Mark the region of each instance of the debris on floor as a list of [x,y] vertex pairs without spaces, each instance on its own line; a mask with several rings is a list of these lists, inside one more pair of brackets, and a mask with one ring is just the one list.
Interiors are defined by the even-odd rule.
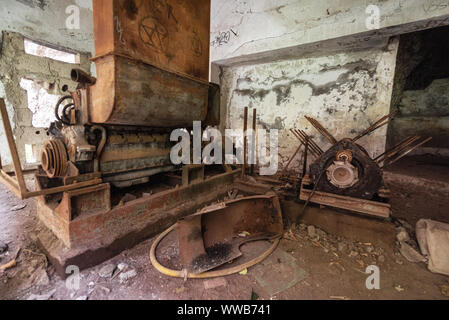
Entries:
[[308,277],[308,273],[297,265],[296,259],[286,252],[282,250],[278,249],[264,261],[254,267],[249,273],[255,278],[258,283],[267,293],[271,297],[272,297],[294,286]]
[[[297,238],[309,240],[315,247],[319,248],[326,253],[330,253],[337,259],[344,255],[356,260],[362,269],[371,264],[381,264],[385,262],[385,250],[382,248],[377,248],[371,243],[365,243],[354,241],[350,241],[341,237],[326,233],[326,232],[314,226],[309,226],[301,224],[295,228],[297,229],[291,230]],[[335,261],[330,264],[343,271],[345,269]]]
[[18,205],[17,205],[11,208],[12,211],[18,211],[22,210],[28,206],[25,204],[20,204]]
[[429,259],[428,268],[431,272],[444,274],[445,275],[449,275],[449,224],[439,222],[431,220],[421,219],[417,224],[416,231],[417,237],[422,254]]
[[0,254],[2,254],[8,251],[9,246],[8,245],[8,244],[1,241],[0,242]]

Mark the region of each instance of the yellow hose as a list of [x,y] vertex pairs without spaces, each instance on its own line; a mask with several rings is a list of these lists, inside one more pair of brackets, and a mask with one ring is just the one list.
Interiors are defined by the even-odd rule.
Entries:
[[271,247],[260,256],[252,260],[241,265],[222,270],[207,272],[200,274],[188,274],[184,271],[173,270],[165,267],[159,263],[156,257],[156,250],[159,244],[170,232],[174,230],[177,225],[177,223],[167,230],[160,235],[154,242],[151,248],[150,257],[151,262],[156,269],[163,274],[172,277],[180,278],[199,279],[213,278],[217,277],[221,277],[238,273],[259,263],[269,256],[277,247],[280,241],[280,237],[275,239]]

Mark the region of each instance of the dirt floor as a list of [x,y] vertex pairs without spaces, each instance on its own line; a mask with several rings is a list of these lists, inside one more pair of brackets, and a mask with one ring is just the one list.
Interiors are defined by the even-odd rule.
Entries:
[[[192,300],[201,299],[247,299],[256,298],[265,300],[300,299],[449,299],[449,277],[431,273],[425,263],[409,263],[399,252],[396,244],[380,246],[374,245],[378,241],[366,242],[353,241],[327,233],[313,226],[300,225],[286,233],[277,250],[265,261],[241,274],[210,280],[193,280],[173,279],[159,273],[150,263],[149,252],[154,239],[150,239],[99,266],[81,272],[79,290],[68,289],[66,282],[57,276],[54,269],[35,245],[34,229],[36,224],[34,200],[20,201],[4,187],[0,185],[0,242],[8,245],[7,251],[0,255],[0,266],[17,257],[17,265],[0,273],[0,299],[35,299],[39,300],[56,299],[101,300],[124,299],[147,299],[151,300],[180,299]],[[395,183],[391,183],[394,215],[402,219],[402,224],[410,223],[409,230],[418,218],[426,216],[420,208],[425,205],[429,195],[409,187],[405,192],[400,179]],[[176,236],[172,234],[160,244],[158,254],[162,262],[169,264],[177,259]],[[380,271],[380,290],[368,290],[365,285],[368,276],[365,272],[369,265],[378,266]],[[248,257],[255,256],[271,244],[263,241],[245,245],[242,250]],[[447,219],[441,212],[449,213],[449,203],[433,204],[439,208],[441,217]],[[433,195],[435,201],[439,201],[439,195]]]

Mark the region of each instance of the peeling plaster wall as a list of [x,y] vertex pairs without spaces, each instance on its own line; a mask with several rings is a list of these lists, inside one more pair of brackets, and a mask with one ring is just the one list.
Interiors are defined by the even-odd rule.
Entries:
[[[314,137],[316,141],[324,150],[331,146],[307,121],[303,116],[308,115],[317,119],[338,139],[354,137],[384,115],[389,113],[396,58],[398,46],[398,39],[391,39],[370,48],[357,51],[345,51],[285,61],[223,68],[221,77],[222,91],[222,111],[227,123],[222,126],[233,128],[243,128],[243,107],[257,108],[258,116],[258,128],[281,130],[279,150],[281,157],[280,162],[285,164],[299,145],[297,139],[288,131],[292,128],[302,129]],[[375,156],[384,152],[386,140],[386,127],[359,141],[371,155]],[[299,169],[302,163],[300,155],[292,165],[292,168]]]
[[[330,1],[322,0],[232,0],[228,1],[212,0],[211,55],[212,62],[211,81],[221,84],[222,104],[222,131],[225,127],[242,128],[243,108],[247,106],[258,108],[258,127],[280,129],[280,153],[284,164],[297,148],[298,142],[288,131],[292,128],[303,129],[314,137],[324,150],[330,146],[304,118],[304,114],[315,117],[338,139],[355,136],[381,117],[389,113],[392,100],[397,55],[399,44],[398,35],[449,25],[449,0],[343,0]],[[385,152],[387,126],[359,141],[373,157]],[[369,15],[366,10],[369,5],[376,5],[380,10],[380,29],[369,30],[366,22]],[[298,157],[293,165],[298,168],[302,158]]]
[[[44,128],[33,126],[33,117],[36,124],[43,123],[43,119],[49,111],[54,112],[53,106],[44,105],[38,106],[28,100],[28,93],[20,85],[23,78],[32,80],[49,94],[58,95],[64,95],[62,87],[67,84],[69,92],[75,90],[77,84],[70,80],[70,71],[74,68],[80,68],[86,71],[90,69],[89,54],[80,54],[80,64],[70,64],[46,58],[26,54],[24,48],[24,39],[21,34],[5,32],[2,35],[2,49],[0,53],[0,97],[5,99],[21,161],[24,168],[26,163],[25,144],[33,145],[34,158],[39,159],[39,152],[44,141],[48,139]],[[9,149],[7,145],[3,125],[0,125],[0,152],[3,164],[7,166],[11,164],[11,159]],[[46,113],[36,118],[35,114],[42,111]],[[30,102],[33,108],[34,114],[30,109]]]
[[[0,11],[0,97],[5,98],[22,164],[25,167],[25,144],[33,145],[34,158],[39,159],[39,152],[41,143],[47,139],[44,128],[40,127],[52,117],[48,114],[54,106],[42,105],[42,96],[34,97],[20,86],[22,78],[34,81],[32,87],[39,88],[46,95],[62,95],[61,87],[66,83],[70,89],[74,89],[75,85],[69,78],[71,68],[80,67],[87,71],[91,70],[91,64],[88,59],[94,52],[92,0],[1,0]],[[68,64],[45,58],[24,54],[23,37],[57,48],[67,49],[81,54],[80,64]],[[80,17],[80,29],[68,29],[66,23],[69,13],[65,11],[70,4],[79,7]],[[4,134],[4,127],[0,124],[0,154],[4,165],[10,170],[11,159]],[[44,99],[48,103],[52,99]]]
[[[31,39],[45,42],[57,46],[68,48],[81,52],[94,52],[93,25],[92,4],[92,0],[1,0],[0,11],[0,31],[7,31],[19,33]],[[66,21],[69,16],[66,12],[66,8],[71,5],[77,5],[80,11],[80,29],[68,29],[66,25]]]
[[[449,2],[445,0],[292,0],[279,0],[275,1],[267,0],[212,0],[211,55],[213,62],[222,65],[229,65],[235,63],[244,63],[263,58],[270,58],[274,51],[286,49],[276,55],[288,58],[298,57],[297,50],[303,51],[304,47],[309,45],[313,46],[318,43],[351,36],[353,41],[359,41],[369,37],[385,38],[405,33],[449,24]],[[380,30],[368,30],[366,21],[369,16],[366,12],[368,5],[377,5],[380,10]]]

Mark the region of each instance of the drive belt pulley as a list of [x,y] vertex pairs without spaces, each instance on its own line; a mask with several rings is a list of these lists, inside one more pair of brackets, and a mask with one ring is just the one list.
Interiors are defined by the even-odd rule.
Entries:
[[45,142],[43,148],[41,152],[41,161],[43,170],[47,173],[48,177],[52,178],[57,177],[64,176],[67,170],[68,158],[66,148],[63,142],[57,138],[53,140],[49,140]]

